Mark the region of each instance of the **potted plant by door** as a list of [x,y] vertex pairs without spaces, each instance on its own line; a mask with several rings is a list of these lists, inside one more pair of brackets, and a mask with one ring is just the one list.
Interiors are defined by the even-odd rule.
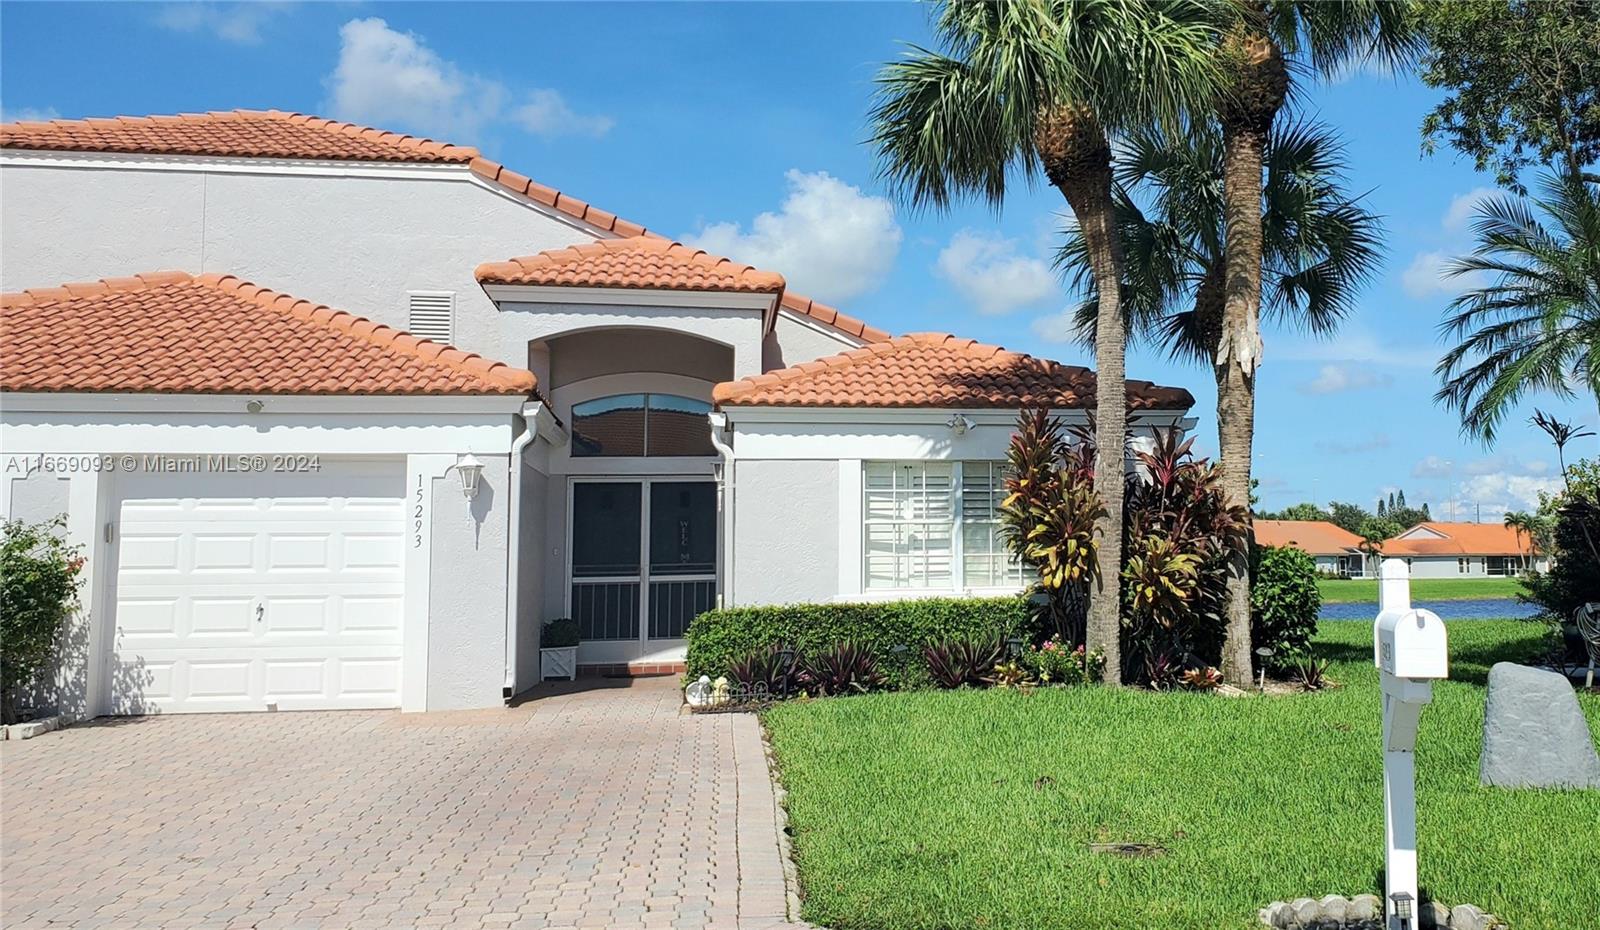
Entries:
[[577,649],[580,637],[578,625],[575,620],[563,618],[545,622],[541,637],[541,681],[559,677],[575,681],[577,664]]

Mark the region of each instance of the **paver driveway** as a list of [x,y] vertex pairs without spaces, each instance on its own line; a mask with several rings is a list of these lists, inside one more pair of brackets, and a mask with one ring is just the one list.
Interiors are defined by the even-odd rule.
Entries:
[[755,719],[746,715],[680,716],[675,679],[646,679],[548,695],[511,709],[422,715],[356,712],[151,717],[94,723],[3,746],[0,918],[5,927],[411,927],[783,927],[785,896],[773,797]]

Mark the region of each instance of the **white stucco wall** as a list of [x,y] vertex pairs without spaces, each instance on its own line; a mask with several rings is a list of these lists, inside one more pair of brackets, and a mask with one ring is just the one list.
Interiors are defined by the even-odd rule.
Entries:
[[404,177],[340,176],[337,165],[320,174],[245,174],[217,167],[206,170],[120,170],[42,166],[9,154],[0,166],[6,208],[0,212],[0,287],[7,291],[158,270],[231,273],[273,289],[356,313],[402,329],[407,327],[407,291],[444,290],[456,293],[456,346],[524,365],[526,350],[503,354],[496,309],[472,276],[476,265],[592,240],[594,235],[473,182],[468,169],[451,167]]
[[785,313],[779,313],[772,332],[766,338],[763,348],[763,370],[771,370],[798,365],[803,362],[843,352],[858,347],[859,342],[818,324],[804,322]]
[[736,463],[732,602],[741,605],[829,601],[837,594],[839,571],[838,557],[840,462],[828,460],[751,460]]
[[469,502],[462,495],[460,480],[454,473],[433,479],[432,560],[430,564],[427,710],[490,707],[501,703],[506,649],[506,600],[509,490],[507,484],[507,457],[478,455],[485,466],[476,498]]

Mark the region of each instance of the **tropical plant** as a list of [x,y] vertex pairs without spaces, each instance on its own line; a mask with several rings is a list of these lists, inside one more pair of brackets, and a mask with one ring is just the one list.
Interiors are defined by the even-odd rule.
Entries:
[[1219,669],[1207,665],[1207,667],[1186,670],[1181,677],[1184,686],[1192,690],[1200,690],[1204,691],[1215,690],[1223,683],[1222,675]]
[[922,652],[934,684],[941,688],[952,689],[968,685],[973,686],[983,685],[1002,656],[1004,645],[1003,640],[978,637],[957,637],[944,640],[932,641],[924,645]]
[[821,650],[807,657],[799,677],[807,690],[822,695],[837,695],[863,693],[884,687],[888,680],[880,670],[876,658],[868,648],[854,641],[843,641],[829,649]]
[[1474,229],[1478,244],[1472,254],[1450,263],[1446,273],[1458,278],[1484,276],[1489,280],[1454,299],[1441,330],[1459,343],[1444,355],[1434,370],[1444,381],[1434,398],[1460,414],[1463,432],[1491,443],[1501,422],[1528,393],[1543,390],[1568,399],[1585,393],[1600,406],[1600,185],[1577,178],[1543,175],[1539,197],[1530,200],[1492,198],[1478,204]]
[[1072,644],[1085,642],[1083,606],[1087,601],[1088,586],[1098,573],[1096,525],[1105,510],[1094,493],[1094,446],[1092,433],[1074,428],[1070,444],[1059,421],[1051,418],[1047,409],[1024,411],[1008,446],[1004,485],[1007,493],[999,508],[1003,536],[1011,552],[1033,572],[1050,630]]
[[[1519,562],[1524,566],[1531,566],[1534,541],[1538,528],[1538,518],[1533,514],[1526,511],[1515,511],[1504,514],[1503,526],[1513,531],[1518,548]],[[1524,537],[1528,540],[1527,548],[1522,545]]]
[[1308,691],[1316,691],[1325,688],[1329,683],[1326,674],[1330,664],[1329,660],[1315,657],[1309,653],[1298,657],[1293,666],[1293,679]]
[[[1229,506],[1249,507],[1255,408],[1255,377],[1261,354],[1260,316],[1265,245],[1263,222],[1263,162],[1276,118],[1291,93],[1291,61],[1304,62],[1323,74],[1338,73],[1354,62],[1375,59],[1396,65],[1409,60],[1418,48],[1410,3],[1397,0],[1346,0],[1334,4],[1312,0],[1245,0],[1228,6],[1239,15],[1222,33],[1219,53],[1227,77],[1215,111],[1222,130],[1224,259],[1222,325],[1212,360],[1218,371],[1218,431],[1223,493]],[[1227,682],[1236,686],[1248,686],[1253,657],[1248,635],[1250,608],[1247,554],[1236,552],[1229,580],[1228,637],[1221,665]]]
[[50,667],[65,622],[77,605],[78,578],[84,561],[80,548],[65,542],[65,518],[61,518],[34,524],[18,521],[6,521],[0,529],[0,642],[0,723],[17,723],[19,693],[36,683],[39,675]]
[[997,663],[984,679],[985,682],[995,687],[1011,689],[1025,689],[1035,684],[1029,669],[1018,659],[1014,658]]
[[791,658],[792,654],[782,646],[774,645],[751,651],[732,663],[727,672],[727,677],[736,684],[746,697],[762,695],[777,696],[789,692],[795,685],[794,666],[798,661]]
[[[942,51],[916,47],[881,71],[870,122],[884,177],[913,205],[947,209],[954,200],[973,198],[1001,207],[1009,180],[1017,175],[1031,181],[1041,174],[1065,197],[1091,250],[1101,303],[1096,338],[1096,426],[1099,438],[1094,490],[1105,508],[1095,524],[1101,540],[1119,540],[1126,415],[1124,360],[1127,325],[1119,301],[1124,258],[1115,227],[1112,191],[1112,137],[1125,128],[1160,121],[1176,122],[1184,111],[1210,100],[1218,66],[1212,51],[1218,8],[1202,0],[1023,0],[998,4],[981,0],[943,0],[932,23]],[[1119,552],[1117,546],[1100,546],[1087,627],[1089,640],[1108,653],[1107,679],[1118,675]]]
[[[1245,400],[1236,390],[1237,366],[1219,364],[1227,298],[1224,136],[1215,122],[1203,119],[1179,134],[1155,127],[1129,134],[1127,157],[1118,165],[1118,219],[1128,264],[1124,300],[1135,336],[1162,345],[1171,356],[1210,364],[1217,379],[1219,424],[1245,411]],[[1267,282],[1264,315],[1270,320],[1323,336],[1335,331],[1380,263],[1380,221],[1344,190],[1345,159],[1338,138],[1327,128],[1308,121],[1273,127],[1268,139],[1260,225],[1262,270]],[[1070,233],[1057,258],[1075,283],[1093,293],[1082,236]],[[1084,304],[1076,311],[1080,333],[1092,324],[1092,306]],[[1230,628],[1248,655],[1247,623]],[[1302,519],[1327,519],[1314,506]]]

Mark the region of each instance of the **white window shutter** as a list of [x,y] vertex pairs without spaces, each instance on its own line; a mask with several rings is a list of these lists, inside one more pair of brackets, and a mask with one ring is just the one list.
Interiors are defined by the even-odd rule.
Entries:
[[455,292],[431,291],[410,291],[408,295],[408,310],[409,314],[408,331],[418,337],[441,343],[452,343],[455,302]]

